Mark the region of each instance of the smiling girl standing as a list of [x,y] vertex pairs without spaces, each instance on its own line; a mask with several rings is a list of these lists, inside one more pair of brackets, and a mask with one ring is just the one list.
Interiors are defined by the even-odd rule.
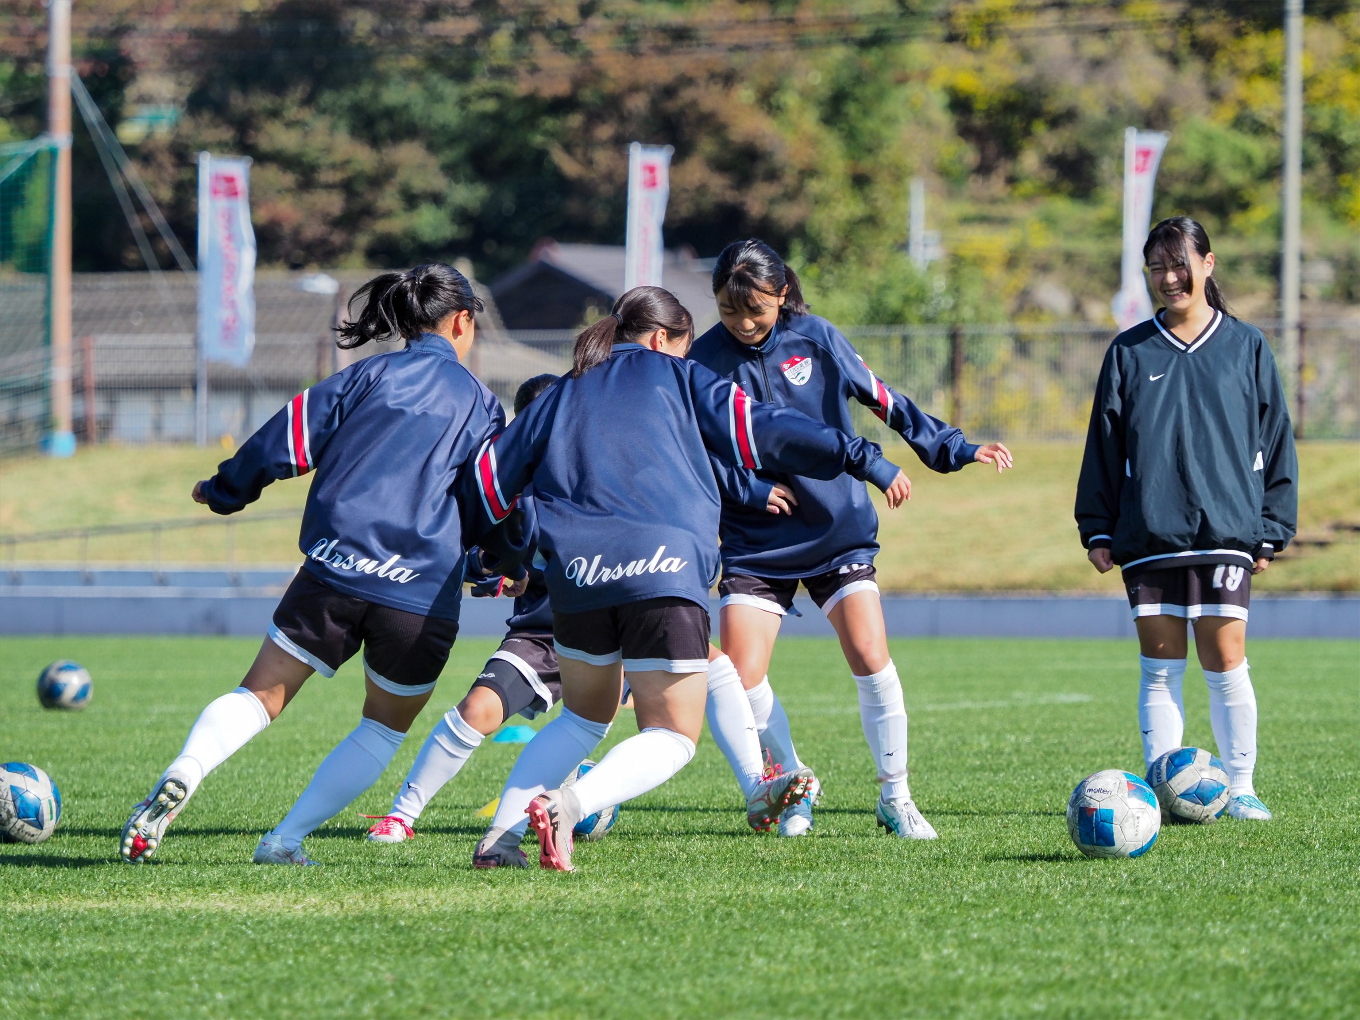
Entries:
[[1108,351],[1099,376],[1078,488],[1075,515],[1090,561],[1101,574],[1120,564],[1142,648],[1139,716],[1146,764],[1181,745],[1184,728],[1182,685],[1187,653],[1186,620],[1194,625],[1197,654],[1208,685],[1212,729],[1232,787],[1227,813],[1238,819],[1268,820],[1272,815],[1255,793],[1253,778],[1257,755],[1257,707],[1244,648],[1252,575],[1263,572],[1294,535],[1297,509],[1297,463],[1288,410],[1273,355],[1261,331],[1230,316],[1213,275],[1215,257],[1201,224],[1183,215],[1158,222],[1143,248],[1153,294],[1163,307],[1153,318],[1117,336]]

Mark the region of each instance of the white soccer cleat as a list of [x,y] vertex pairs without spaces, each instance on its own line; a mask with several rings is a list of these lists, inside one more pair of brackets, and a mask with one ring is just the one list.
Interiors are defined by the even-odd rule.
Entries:
[[494,826],[488,829],[474,851],[473,858],[473,867],[478,870],[488,870],[501,867],[526,868],[530,866],[527,856],[520,847],[521,837],[510,830],[501,829]]
[[398,816],[392,815],[384,816],[360,816],[369,819],[377,819],[375,824],[371,826],[367,835],[367,840],[373,842],[395,844],[414,839],[415,834],[411,826]]
[[529,825],[537,834],[540,846],[540,865],[542,869],[570,872],[575,870],[571,860],[574,847],[573,828],[581,818],[573,791],[555,790],[536,796],[525,811],[529,816]]
[[182,777],[170,776],[163,779],[156,789],[133,810],[122,831],[120,843],[120,855],[127,863],[142,864],[156,852],[170,823],[176,818],[189,798],[189,783]]
[[821,793],[820,782],[814,777],[805,796],[796,804],[788,808],[781,814],[777,833],[780,838],[792,838],[807,835],[813,827],[812,807],[819,801]]
[[296,850],[289,850],[284,847],[279,837],[268,832],[261,840],[254,853],[253,860],[255,864],[267,864],[313,866],[318,863],[308,858],[299,846]]
[[1253,794],[1238,794],[1231,797],[1225,812],[1232,818],[1242,820],[1265,821],[1271,820],[1272,814],[1262,801]]
[[924,817],[911,799],[888,801],[880,799],[875,812],[877,823],[890,834],[904,839],[933,840],[938,838],[937,832]]
[[766,750],[767,764],[762,778],[747,799],[747,823],[757,832],[767,832],[777,824],[785,811],[799,803],[808,793],[816,778],[811,769],[801,767],[787,774],[783,773],[780,765],[773,763],[771,753]]

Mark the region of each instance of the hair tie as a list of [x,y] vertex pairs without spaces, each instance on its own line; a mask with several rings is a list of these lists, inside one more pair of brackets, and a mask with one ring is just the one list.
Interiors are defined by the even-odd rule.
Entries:
[[624,321],[622,317],[618,312],[611,313],[611,315],[613,317],[621,328],[624,324]]

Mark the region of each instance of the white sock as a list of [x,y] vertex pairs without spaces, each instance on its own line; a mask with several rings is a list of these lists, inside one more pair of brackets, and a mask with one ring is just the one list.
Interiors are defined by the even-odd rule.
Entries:
[[658,727],[650,727],[613,747],[601,761],[572,787],[580,804],[582,817],[625,802],[661,785],[681,770],[695,756],[695,745],[686,737],[674,731]]
[[520,754],[507,780],[491,826],[522,832],[528,827],[526,811],[532,799],[547,790],[558,788],[577,766],[590,755],[607,734],[611,724],[591,721],[577,715],[564,706],[560,715],[541,729]]
[[403,784],[393,802],[391,813],[410,825],[420,816],[429,800],[448,782],[455,776],[483,740],[483,736],[465,721],[455,706],[440,719],[422,746]]
[[900,681],[894,664],[891,660],[884,669],[870,676],[854,676],[858,690],[862,729],[874,758],[883,800],[910,799],[907,771],[908,722]]
[[269,725],[269,716],[255,695],[243,687],[239,687],[214,701],[202,711],[191,730],[179,755],[162,774],[162,780],[172,773],[187,780],[191,795],[204,777]]
[[1257,756],[1257,703],[1250,679],[1248,663],[1245,659],[1237,668],[1224,672],[1203,670],[1208,686],[1211,722],[1219,753],[1230,781],[1231,793],[1254,795],[1253,775]]
[[1140,683],[1138,711],[1145,766],[1150,767],[1153,761],[1165,753],[1181,746],[1184,734],[1184,711],[1182,695],[1183,676],[1186,668],[1186,659],[1158,659],[1140,655]]
[[762,752],[768,750],[773,761],[786,773],[804,767],[795,750],[786,712],[766,676],[759,685],[746,691],[756,723]]
[[759,783],[763,774],[760,743],[750,701],[742,687],[740,676],[727,655],[721,655],[709,663],[706,718],[715,742],[727,760],[745,795],[749,797]]
[[365,717],[356,729],[335,747],[319,766],[307,787],[282,821],[273,831],[287,850],[296,850],[308,834],[344,809],[377,781],[400,747],[406,735]]

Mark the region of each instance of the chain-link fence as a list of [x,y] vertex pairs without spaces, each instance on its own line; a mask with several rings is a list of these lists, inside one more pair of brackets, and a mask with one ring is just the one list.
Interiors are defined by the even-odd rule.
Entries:
[[[868,364],[886,381],[930,413],[962,426],[970,436],[998,439],[1078,440],[1084,436],[1096,377],[1112,330],[1085,324],[1006,325],[849,327],[846,332]],[[195,280],[183,274],[77,275],[74,287],[74,395],[76,433],[82,442],[148,443],[192,441],[195,423],[194,360]],[[298,390],[385,345],[345,353],[334,346],[332,327],[347,296],[371,273],[335,273],[338,293],[319,293],[297,274],[261,273],[256,282],[257,342],[250,365],[244,369],[214,364],[209,369],[209,436],[241,439],[253,432]],[[1304,334],[1300,434],[1309,438],[1360,438],[1360,321],[1309,323]],[[543,372],[562,373],[569,367],[573,330],[505,331],[492,305],[479,320],[479,338],[468,364],[508,406],[520,381]],[[46,428],[45,347],[0,346],[0,452],[35,446]],[[32,333],[45,337],[45,290],[21,274],[0,278],[6,311],[0,345],[11,341],[25,315]],[[856,409],[856,421],[863,433],[887,443],[900,442],[865,408]],[[1276,324],[1265,323],[1272,339]]]

